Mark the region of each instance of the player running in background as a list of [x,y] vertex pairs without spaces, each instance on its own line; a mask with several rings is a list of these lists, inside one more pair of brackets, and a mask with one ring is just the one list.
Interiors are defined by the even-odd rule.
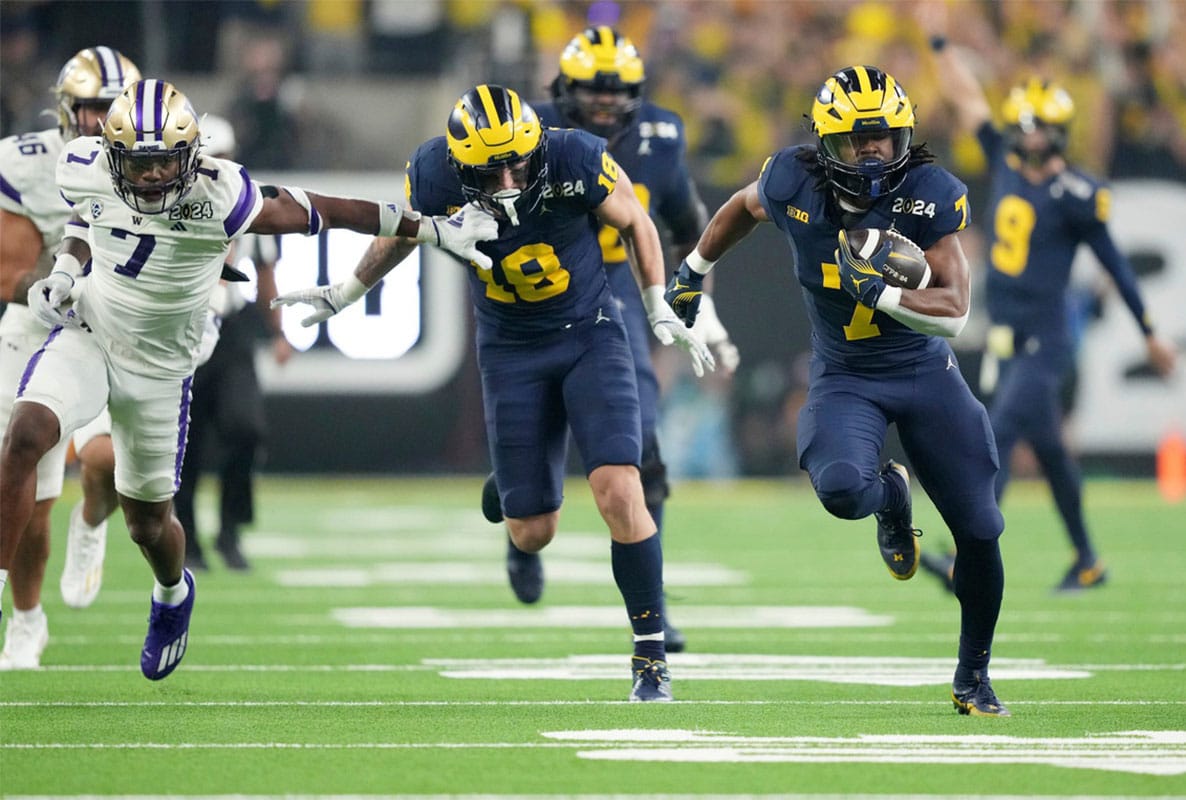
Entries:
[[[1069,164],[1065,155],[1068,127],[1074,113],[1073,99],[1060,85],[1036,77],[1010,91],[1002,109],[1003,129],[994,126],[985,92],[959,52],[938,35],[930,42],[944,79],[937,82],[943,97],[957,113],[960,126],[976,135],[991,171],[991,203],[988,219],[986,302],[991,322],[986,357],[999,365],[999,376],[991,390],[990,417],[1002,465],[994,486],[999,501],[1009,480],[1010,457],[1019,439],[1029,441],[1048,484],[1076,557],[1054,590],[1072,591],[1103,585],[1107,572],[1092,543],[1083,516],[1081,472],[1064,442],[1060,389],[1073,363],[1073,340],[1067,314],[1067,296],[1073,259],[1081,244],[1086,244],[1111,276],[1144,337],[1149,363],[1163,376],[1174,369],[1175,354],[1171,345],[1155,335],[1130,265],[1108,230],[1111,193],[1104,183]],[[927,553],[922,564],[949,585],[953,557]]]
[[[676,263],[691,251],[708,217],[685,162],[686,143],[683,122],[677,114],[644,100],[645,65],[632,41],[607,26],[587,28],[571,40],[560,57],[559,72],[551,86],[553,101],[534,105],[544,126],[580,128],[607,140],[609,153],[628,175],[643,207],[670,231]],[[602,227],[599,239],[611,288],[626,324],[638,383],[643,436],[641,474],[647,506],[661,534],[663,527],[664,503],[670,492],[657,434],[660,391],[651,356],[652,337],[646,311],[620,235],[611,225]],[[522,552],[508,542],[507,566],[513,589],[523,603],[538,601],[545,581],[539,554]],[[706,296],[694,330],[713,351],[719,367],[730,373],[738,366],[738,352],[716,314],[711,299]],[[497,489],[491,476],[483,489],[483,511],[492,522],[502,521]],[[667,651],[680,652],[685,648],[685,636],[665,617]]]
[[258,186],[240,164],[201,155],[199,120],[187,98],[170,83],[153,79],[134,82],[111,104],[100,136],[74,138],[61,153],[56,174],[57,186],[73,210],[53,271],[28,289],[29,310],[52,330],[25,371],[0,454],[0,591],[34,510],[38,462],[47,452],[108,405],[112,419],[116,487],[130,535],[149,562],[155,581],[140,670],[154,681],[170,674],[184,656],[195,593],[192,573],[184,569],[184,534],[171,508],[184,452],[191,384],[212,292],[219,281],[230,242],[248,233],[317,233],[323,229],[345,227],[362,233],[410,236],[470,255],[476,240],[495,235],[494,225],[480,219],[447,221],[403,213],[399,205],[313,195],[295,187]]
[[[969,268],[957,235],[970,220],[965,186],[947,171],[931,163],[933,158],[923,145],[911,145],[916,115],[906,92],[892,77],[874,66],[851,66],[828,78],[816,95],[810,117],[817,144],[788,147],[768,158],[757,180],[736,193],[714,215],[666,293],[678,315],[689,321],[695,319],[703,277],[718,259],[762,222],[773,222],[786,236],[813,328],[809,391],[797,425],[799,461],[827,512],[847,520],[876,515],[878,546],[892,576],[903,581],[915,575],[919,551],[912,523],[909,477],[905,468],[891,460],[878,466],[888,426],[895,424],[913,470],[947,524],[960,550],[955,566],[955,589],[961,605],[961,629],[951,698],[961,714],[1008,716],[991,687],[987,669],[1003,592],[1004,572],[998,541],[1004,525],[992,490],[998,461],[986,413],[964,382],[947,339],[963,329],[969,310]],[[849,251],[843,230],[893,227],[923,248],[932,271],[930,287],[912,290],[887,285],[878,273],[889,255],[883,246],[865,260]]]
[[[665,649],[661,543],[646,504],[639,469],[642,453],[639,398],[625,325],[607,279],[596,231],[605,223],[618,230],[638,275],[652,329],[663,344],[677,343],[690,352],[697,375],[713,365],[711,353],[677,320],[663,300],[664,265],[660,236],[626,175],[607,151],[605,141],[583,131],[543,128],[534,110],[513,91],[496,85],[479,85],[461,96],[449,118],[446,133],[419,146],[407,167],[408,204],[424,213],[445,213],[476,202],[483,209],[470,212],[498,218],[499,237],[479,246],[486,263],[466,264],[477,321],[477,354],[481,375],[487,433],[502,510],[515,547],[535,554],[553,540],[559,523],[569,431],[576,441],[596,504],[610,531],[612,572],[624,601],[634,637],[632,701],[666,701],[672,698]],[[359,297],[412,252],[416,244],[403,239],[376,239],[346,283],[281,295],[279,304],[308,303],[316,309],[302,324],[321,322],[341,309],[340,296]]]
[[[0,144],[0,297],[7,303],[0,325],[0,430],[6,428],[26,365],[45,341],[46,327],[31,314],[25,303],[30,284],[48,275],[70,211],[54,182],[58,157],[67,142],[81,136],[98,136],[110,104],[126,87],[141,77],[137,67],[119,51],[101,45],[81,50],[64,64],[53,89],[57,102],[58,127],[6,138]],[[50,512],[61,491],[69,441],[65,437],[38,462],[35,504],[8,575],[13,589],[13,612],[7,624],[0,669],[36,669],[48,640],[48,622],[41,605],[41,593],[50,550]],[[101,585],[108,518],[118,505],[112,475],[114,466],[109,417],[105,410],[73,434],[73,444],[79,459],[83,497],[71,510],[64,570],[59,583],[65,604],[85,608],[96,598]]]

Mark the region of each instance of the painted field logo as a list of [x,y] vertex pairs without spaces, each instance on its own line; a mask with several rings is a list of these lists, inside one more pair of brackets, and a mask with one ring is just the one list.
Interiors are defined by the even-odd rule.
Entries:
[[1070,768],[1169,776],[1186,773],[1186,731],[1125,731],[1078,738],[1035,738],[1014,736],[864,735],[856,737],[755,737],[705,731],[645,730],[597,730],[542,732],[544,738],[589,746],[577,752],[578,758],[595,760],[700,763],[842,763],[947,764],[965,766],[977,764],[1033,764]]

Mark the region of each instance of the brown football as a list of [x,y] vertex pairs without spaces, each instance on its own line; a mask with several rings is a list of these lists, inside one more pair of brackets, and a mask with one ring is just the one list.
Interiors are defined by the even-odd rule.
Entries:
[[923,250],[909,238],[892,229],[873,229],[848,229],[845,233],[852,251],[861,258],[868,258],[877,251],[886,237],[892,244],[892,249],[882,271],[883,278],[888,285],[911,289],[926,288],[930,283],[931,271]]

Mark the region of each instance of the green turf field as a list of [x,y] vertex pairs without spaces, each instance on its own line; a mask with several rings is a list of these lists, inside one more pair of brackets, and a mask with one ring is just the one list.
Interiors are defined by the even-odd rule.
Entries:
[[[852,523],[829,518],[803,482],[679,485],[669,508],[665,547],[670,616],[688,635],[689,651],[671,658],[676,704],[629,704],[628,627],[610,572],[608,540],[582,482],[571,483],[560,535],[544,555],[549,583],[539,606],[518,606],[505,582],[502,531],[484,522],[476,507],[482,477],[445,480],[262,480],[257,524],[246,535],[251,574],[228,574],[211,550],[212,571],[199,575],[188,654],[171,678],[151,684],[137,670],[152,582],[118,515],[110,528],[105,586],[94,606],[82,611],[65,608],[57,593],[67,514],[78,493],[75,479],[55,511],[57,528],[44,599],[52,637],[40,671],[0,674],[0,792],[7,796],[392,795],[514,795],[1075,796],[1186,796],[1186,505],[1166,505],[1150,482],[1090,482],[1085,490],[1089,521],[1110,569],[1109,585],[1077,596],[1050,595],[1067,564],[1068,550],[1044,485],[1016,483],[1005,501],[1007,590],[993,658],[993,686],[1015,715],[1007,720],[960,717],[947,698],[956,649],[958,606],[928,574],[894,582],[877,556],[873,519]],[[932,508],[916,491],[915,509],[925,548],[942,549],[951,541]],[[212,528],[213,497],[202,494],[201,517]]]

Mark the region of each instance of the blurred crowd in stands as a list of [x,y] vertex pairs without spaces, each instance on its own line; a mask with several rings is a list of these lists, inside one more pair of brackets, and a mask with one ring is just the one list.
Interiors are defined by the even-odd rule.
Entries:
[[[954,134],[951,117],[940,107],[934,83],[940,79],[927,57],[925,16],[939,3],[956,22],[951,39],[977,54],[982,81],[999,101],[1010,85],[1035,72],[1067,84],[1080,110],[1071,136],[1072,154],[1084,167],[1112,178],[1147,176],[1186,180],[1186,47],[1186,4],[1180,0],[899,0],[639,0],[635,2],[530,0],[108,0],[102,2],[7,0],[0,6],[1,135],[45,126],[36,114],[47,107],[55,70],[73,51],[100,42],[120,47],[153,74],[214,74],[237,86],[234,108],[226,109],[243,138],[242,161],[261,169],[319,164],[320,138],[303,130],[303,119],[316,119],[319,99],[301,91],[302,77],[454,78],[458,86],[480,81],[505,82],[529,97],[544,95],[563,45],[587,22],[614,24],[639,45],[647,67],[650,98],[682,113],[687,124],[692,163],[702,184],[735,188],[752,178],[766,156],[780,146],[807,139],[802,117],[823,77],[848,63],[876,63],[903,81],[918,109],[920,134],[953,170],[974,185],[983,168],[971,137]],[[341,124],[366,125],[365,108]]]

